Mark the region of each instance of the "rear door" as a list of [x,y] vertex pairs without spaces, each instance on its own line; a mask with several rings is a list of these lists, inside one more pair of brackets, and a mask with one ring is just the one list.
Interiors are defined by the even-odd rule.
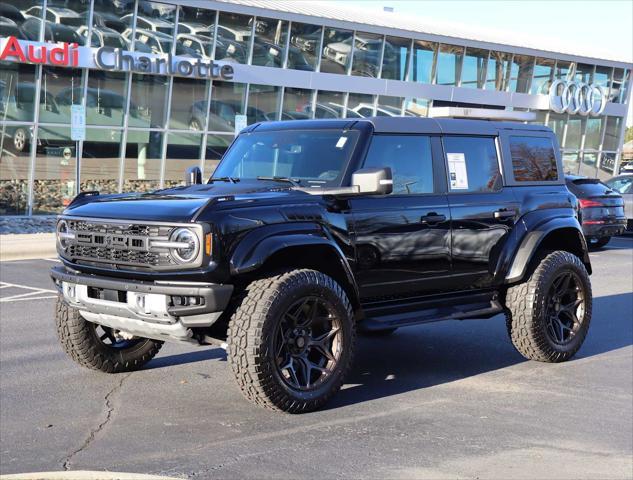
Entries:
[[489,287],[492,283],[494,271],[500,253],[518,217],[519,204],[510,188],[503,188],[502,172],[497,137],[491,136],[445,135],[442,140],[448,177],[448,201],[450,210],[452,243],[451,253],[453,273],[451,287],[456,290]]
[[441,146],[439,136],[408,134],[382,134],[373,136],[363,167],[391,167],[394,181],[393,193],[389,195],[352,198],[349,203],[354,222],[354,232],[357,257],[357,276],[362,298],[369,298],[412,295],[442,290],[444,282],[449,281],[450,267],[450,216],[445,189],[444,171],[441,162]]

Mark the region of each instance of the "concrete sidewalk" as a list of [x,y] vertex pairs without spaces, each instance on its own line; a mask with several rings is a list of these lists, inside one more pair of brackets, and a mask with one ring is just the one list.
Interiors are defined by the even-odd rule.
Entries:
[[23,260],[28,259],[53,258],[57,256],[54,233],[36,233],[34,234],[10,234],[0,235],[0,261]]

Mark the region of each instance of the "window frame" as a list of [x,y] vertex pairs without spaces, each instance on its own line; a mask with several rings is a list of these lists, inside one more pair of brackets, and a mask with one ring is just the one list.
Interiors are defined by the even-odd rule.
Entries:
[[382,137],[387,136],[396,137],[428,137],[430,141],[432,161],[433,188],[433,192],[395,193],[396,192],[380,196],[386,198],[406,198],[430,196],[444,195],[447,191],[446,174],[443,157],[441,135],[434,133],[419,133],[381,132],[374,132],[369,137],[366,150],[359,164],[358,169],[365,169],[365,163],[367,159],[373,138],[378,136]]
[[[500,130],[499,137],[504,171],[509,173],[503,177],[507,186],[542,186],[565,185],[565,173],[560,151],[560,147],[556,135],[552,132],[543,130],[513,129]],[[557,180],[519,181],[515,180],[510,144],[510,136],[535,137],[549,139],[552,143],[557,164],[558,177]]]
[[[500,193],[506,185],[505,164],[502,153],[499,136],[498,135],[482,134],[445,134],[441,136],[442,156],[442,160],[445,171],[446,191],[448,195],[485,195]],[[488,191],[473,191],[451,190],[450,185],[448,162],[444,140],[447,138],[475,138],[492,139],[494,143],[497,160],[497,164],[501,178],[499,189]]]

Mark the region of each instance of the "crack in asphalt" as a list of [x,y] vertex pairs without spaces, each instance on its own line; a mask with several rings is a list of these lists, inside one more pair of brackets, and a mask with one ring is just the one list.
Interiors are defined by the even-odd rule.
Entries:
[[105,419],[90,431],[89,435],[78,449],[74,450],[68,455],[64,459],[62,463],[62,467],[65,471],[69,471],[72,458],[78,454],[86,450],[94,440],[99,432],[109,423],[113,416],[114,412],[114,406],[112,403],[112,396],[117,393],[121,389],[124,382],[131,374],[130,372],[126,375],[122,376],[120,380],[104,397],[105,405]]

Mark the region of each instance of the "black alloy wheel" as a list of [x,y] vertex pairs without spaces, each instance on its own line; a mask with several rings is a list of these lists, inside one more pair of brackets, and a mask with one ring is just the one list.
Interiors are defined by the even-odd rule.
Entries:
[[572,271],[564,271],[554,278],[549,291],[548,300],[546,309],[547,327],[547,333],[550,340],[558,345],[565,345],[571,342],[580,329],[582,321],[584,317],[585,301],[584,293],[580,279],[576,273]]
[[322,383],[326,381],[336,368],[343,348],[343,337],[341,331],[341,321],[337,316],[334,307],[325,298],[310,296],[295,302],[286,312],[279,323],[274,342],[274,348],[278,373],[288,387],[300,391],[306,391],[318,389]]

